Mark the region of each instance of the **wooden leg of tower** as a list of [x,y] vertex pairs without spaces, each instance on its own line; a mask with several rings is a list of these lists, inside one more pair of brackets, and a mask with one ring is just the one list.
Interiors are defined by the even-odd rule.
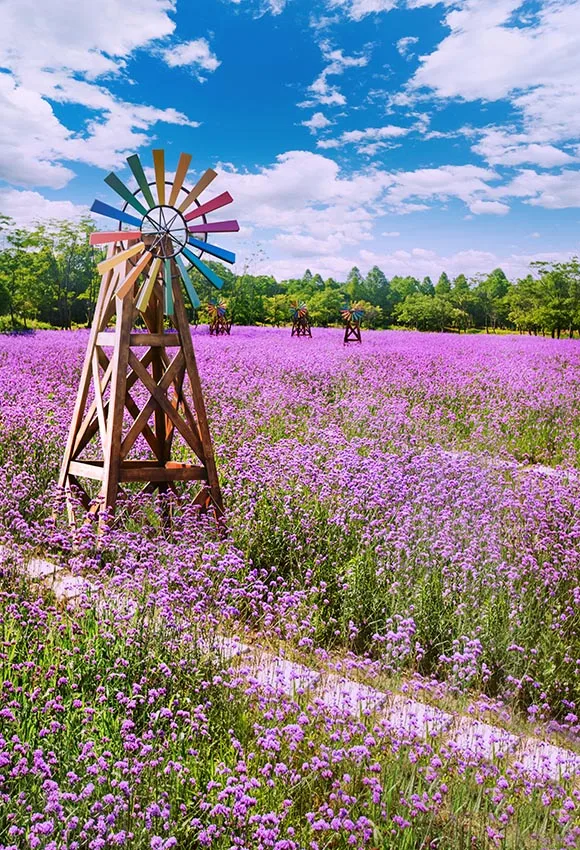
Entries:
[[204,457],[201,459],[206,469],[209,494],[218,520],[223,518],[223,505],[207,417],[190,331],[179,285],[176,276],[173,276],[173,292],[176,329],[179,335],[184,356],[186,369],[190,384],[202,445]]
[[104,457],[102,486],[100,494],[101,502],[101,511],[114,509],[118,493],[120,473],[122,436],[125,401],[127,386],[127,373],[130,348],[129,343],[133,317],[133,306],[132,299],[129,295],[123,299],[117,299],[117,318],[115,330],[115,346],[112,361],[111,392],[107,414],[107,434]]
[[[59,486],[65,490],[67,497],[67,508],[69,523],[74,521],[70,496],[70,485],[78,483],[69,474],[71,460],[73,459],[74,448],[78,432],[82,424],[88,395],[90,389],[93,364],[93,354],[103,315],[116,279],[116,273],[112,269],[103,278],[95,308],[95,312],[79,383],[76,400],[58,481]],[[112,249],[108,254],[112,256]]]

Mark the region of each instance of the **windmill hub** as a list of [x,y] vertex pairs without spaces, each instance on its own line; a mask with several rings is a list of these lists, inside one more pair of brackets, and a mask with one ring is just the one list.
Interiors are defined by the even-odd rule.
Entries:
[[157,257],[169,259],[181,253],[188,243],[189,234],[185,218],[178,210],[173,207],[165,205],[158,205],[149,210],[142,223],[141,228],[144,243],[149,251]]

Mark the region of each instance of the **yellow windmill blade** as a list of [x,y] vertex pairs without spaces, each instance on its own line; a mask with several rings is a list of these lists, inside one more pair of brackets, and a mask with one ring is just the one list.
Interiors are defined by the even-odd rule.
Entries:
[[145,244],[141,241],[129,248],[116,254],[109,258],[99,263],[97,267],[100,274],[103,274],[121,263],[142,252],[145,248]]
[[173,184],[168,202],[170,206],[174,205],[185,180],[189,166],[191,162],[192,156],[186,153],[181,153],[175,175]]
[[159,205],[165,205],[165,172],[164,149],[156,149],[152,152],[153,154],[154,168],[158,199]]
[[211,183],[217,176],[217,173],[212,169],[207,169],[197,183],[182,202],[178,208],[180,212],[184,212],[197,198]]
[[136,307],[139,312],[144,312],[148,305],[156,278],[157,278],[160,267],[162,262],[161,258],[154,258],[148,277],[140,292],[136,303]]
[[115,295],[119,298],[124,298],[128,293],[139,276],[151,261],[153,256],[148,252],[147,252],[132,269],[117,289]]

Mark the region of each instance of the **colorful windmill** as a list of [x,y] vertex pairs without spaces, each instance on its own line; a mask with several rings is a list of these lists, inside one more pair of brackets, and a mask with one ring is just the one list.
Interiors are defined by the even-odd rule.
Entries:
[[[212,168],[205,171],[191,189],[185,187],[191,154],[181,153],[173,180],[166,180],[164,150],[153,150],[154,180],[148,181],[138,155],[126,159],[138,187],[133,191],[112,172],[104,180],[125,202],[121,209],[96,200],[91,211],[118,221],[117,230],[91,234],[91,245],[108,245],[107,258],[98,264],[102,280],[59,481],[69,496],[74,487],[87,510],[102,517],[104,509],[113,511],[120,489],[133,482],[144,482],[146,491],[175,489],[176,481],[198,481],[201,486],[194,502],[205,508],[212,505],[219,516],[223,510],[212,445],[187,317],[183,300],[181,282],[194,309],[201,305],[189,273],[193,267],[219,290],[223,280],[200,258],[204,253],[229,263],[236,262],[234,254],[207,241],[207,234],[239,231],[237,220],[208,221],[208,215],[233,202],[227,191],[202,203],[198,199],[218,175]],[[170,460],[176,438],[197,460],[183,463]],[[99,481],[98,493],[93,494],[84,479]],[[133,328],[137,318],[146,324],[145,332]],[[187,376],[192,402],[188,402],[184,390]],[[139,384],[139,404],[130,392]],[[150,458],[143,458],[145,448]]]
[[210,335],[215,335],[230,334],[231,326],[231,322],[227,318],[227,303],[223,300],[218,301],[215,299],[211,299],[207,307],[210,318],[210,323],[209,327]]
[[294,301],[291,303],[292,327],[291,336],[305,336],[312,337],[310,318],[306,303]]
[[345,326],[345,332],[343,340],[344,344],[351,342],[356,342],[361,343],[361,322],[364,317],[364,310],[356,305],[351,306],[345,305],[341,310],[341,316]]

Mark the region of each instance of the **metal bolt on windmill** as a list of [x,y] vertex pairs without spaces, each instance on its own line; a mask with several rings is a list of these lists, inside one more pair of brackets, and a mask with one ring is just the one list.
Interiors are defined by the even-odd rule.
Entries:
[[[133,192],[112,172],[104,180],[125,202],[120,210],[96,199],[91,211],[118,221],[116,230],[91,234],[91,245],[108,245],[107,257],[97,265],[102,279],[58,483],[66,492],[70,521],[74,521],[71,495],[74,488],[88,514],[98,517],[100,525],[105,511],[113,512],[120,490],[139,481],[147,492],[175,490],[177,482],[199,482],[199,489],[193,501],[203,509],[212,508],[219,519],[224,512],[206,411],[182,291],[182,283],[194,310],[201,304],[189,273],[193,267],[219,290],[224,282],[201,258],[204,253],[233,264],[236,255],[207,241],[208,234],[239,231],[237,220],[207,222],[209,215],[234,201],[227,191],[203,203],[197,200],[218,175],[208,168],[191,189],[184,188],[192,155],[181,153],[173,180],[166,180],[164,150],[153,150],[154,180],[148,182],[138,155],[126,159],[138,186]],[[171,459],[179,443],[192,459],[182,463]],[[90,481],[97,482],[97,493],[92,492]],[[140,318],[146,329],[134,328]]]
[[345,328],[343,343],[346,344],[353,342],[361,343],[361,323],[364,316],[364,310],[357,308],[355,304],[353,307],[346,306],[341,309],[341,315]]
[[290,304],[292,317],[292,327],[291,336],[312,337],[310,317],[306,304],[303,302],[297,302],[295,301]]
[[227,306],[225,301],[221,300],[211,299],[207,307],[210,318],[209,331],[211,335],[220,335],[225,334],[230,335],[231,327],[231,322],[227,317]]

